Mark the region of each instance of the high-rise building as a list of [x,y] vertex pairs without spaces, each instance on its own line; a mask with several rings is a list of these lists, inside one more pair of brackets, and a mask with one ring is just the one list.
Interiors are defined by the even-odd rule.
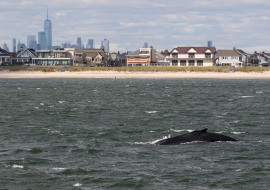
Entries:
[[3,49],[8,52],[9,52],[9,49],[6,43],[3,44]]
[[62,48],[71,48],[71,46],[70,42],[66,42],[62,44]]
[[15,37],[12,41],[12,52],[16,52],[16,40]]
[[88,39],[88,44],[86,46],[87,49],[94,49],[94,40],[92,39]]
[[41,50],[45,50],[46,48],[46,39],[45,32],[38,32],[38,44],[39,48],[37,49]]
[[17,51],[20,51],[22,49],[26,49],[26,45],[25,44],[20,42],[20,38],[19,41],[17,45]]
[[213,42],[212,41],[208,41],[207,43],[208,47],[213,47]]
[[144,43],[143,48],[148,48],[148,43]]
[[109,53],[109,40],[105,39],[102,41],[101,42],[101,49],[104,49],[104,51]]
[[82,49],[81,37],[77,37],[77,43],[76,48],[78,49]]
[[27,38],[27,48],[36,49],[37,47],[37,45],[36,36],[32,35],[28,35]]
[[51,20],[48,19],[48,8],[47,10],[47,18],[44,22],[44,29],[46,41],[46,49],[51,50],[52,48],[52,25]]

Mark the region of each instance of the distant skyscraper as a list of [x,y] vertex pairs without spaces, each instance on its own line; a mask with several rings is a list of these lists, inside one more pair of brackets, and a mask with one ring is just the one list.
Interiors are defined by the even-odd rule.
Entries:
[[6,43],[3,44],[3,49],[8,52],[9,52],[9,49]]
[[94,40],[92,39],[88,39],[88,43],[86,47],[88,49],[93,49],[94,47]]
[[76,48],[78,49],[82,49],[81,37],[77,37],[77,43]]
[[66,42],[62,44],[62,48],[71,48],[71,46],[70,42]]
[[144,43],[143,48],[148,48],[148,43]]
[[109,52],[109,40],[105,39],[102,41],[101,42],[101,49],[104,49],[105,52]]
[[45,32],[38,32],[38,38],[39,50],[45,50],[46,48],[46,39]]
[[17,45],[17,51],[20,51],[22,49],[20,48],[25,49],[26,49],[26,45],[25,44],[20,42],[20,39]]
[[208,41],[208,43],[207,41],[208,47],[212,47],[213,46],[213,42],[212,41]]
[[12,52],[16,52],[16,39],[13,39],[12,42]]
[[37,45],[36,36],[32,35],[28,35],[30,36],[27,36],[27,48],[36,49],[37,47]]
[[51,50],[52,48],[52,27],[51,20],[48,19],[48,8],[47,10],[47,18],[44,22],[44,29],[46,41],[46,49]]

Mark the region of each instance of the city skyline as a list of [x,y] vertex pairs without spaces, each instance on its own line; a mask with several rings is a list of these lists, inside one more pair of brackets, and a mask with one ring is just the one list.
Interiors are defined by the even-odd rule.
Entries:
[[[203,1],[197,0],[193,0],[186,2],[169,0],[165,2],[160,0],[153,1],[147,0],[139,0],[135,2],[128,2],[121,0],[116,0],[111,4],[109,0],[91,1],[79,0],[75,2],[70,0],[43,1],[39,0],[27,0],[21,1],[17,0],[0,2],[0,18],[3,29],[0,32],[0,46],[6,43],[11,51],[12,47],[12,39],[26,43],[27,36],[33,34],[37,35],[43,28],[42,22],[47,18],[46,11],[48,5],[49,11],[49,18],[52,23],[53,46],[62,44],[68,41],[72,44],[76,44],[77,37],[81,37],[83,44],[87,44],[87,39],[94,39],[96,43],[104,39],[110,39],[110,51],[118,51],[135,50],[140,47],[146,42],[159,50],[170,49],[177,46],[205,46],[208,41],[212,41],[214,46],[221,48],[230,48],[235,47],[247,50],[270,51],[270,40],[268,36],[268,32],[270,28],[270,14],[268,10],[270,6],[270,2],[265,0],[256,1],[246,0],[240,0],[236,2],[231,0],[209,0]],[[98,43],[94,44],[97,48]]]

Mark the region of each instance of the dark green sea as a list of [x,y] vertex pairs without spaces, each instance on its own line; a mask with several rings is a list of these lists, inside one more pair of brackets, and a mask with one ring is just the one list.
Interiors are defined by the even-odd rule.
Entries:
[[[225,190],[234,189],[267,190],[270,186],[270,80],[254,80],[188,79],[11,79],[0,79],[0,189],[16,190],[43,189],[80,189],[85,190],[130,189],[163,190],[193,189],[204,190],[212,189]],[[207,127],[209,132],[215,132],[235,138],[237,142],[192,143],[172,146],[153,145],[157,140],[178,135]]]

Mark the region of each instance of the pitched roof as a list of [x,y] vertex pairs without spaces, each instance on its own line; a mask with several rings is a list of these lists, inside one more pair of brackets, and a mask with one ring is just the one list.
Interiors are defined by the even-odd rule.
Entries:
[[127,56],[139,56],[140,52],[139,48],[138,50],[137,50],[126,55]]
[[10,56],[9,52],[8,52],[5,50],[1,48],[0,49],[0,56]]
[[216,48],[214,47],[195,47],[189,46],[191,47],[179,47],[175,48],[178,52],[184,54],[189,53],[187,52],[191,49],[194,49],[198,54],[202,54],[206,52],[208,50],[212,51],[210,52],[212,53],[216,52]]
[[102,49],[84,49],[82,50],[77,50],[76,53],[85,53],[87,57],[95,57],[99,54],[104,57],[106,54],[106,52]]
[[37,55],[34,49],[26,49],[22,51],[18,51],[17,54],[17,56],[18,58],[22,56],[22,53],[23,55],[26,51],[27,55],[29,55],[29,57],[34,58],[38,57],[37,56]]
[[227,50],[217,50],[216,56],[218,57],[219,56],[237,56],[241,55],[232,49],[231,50],[225,49]]

